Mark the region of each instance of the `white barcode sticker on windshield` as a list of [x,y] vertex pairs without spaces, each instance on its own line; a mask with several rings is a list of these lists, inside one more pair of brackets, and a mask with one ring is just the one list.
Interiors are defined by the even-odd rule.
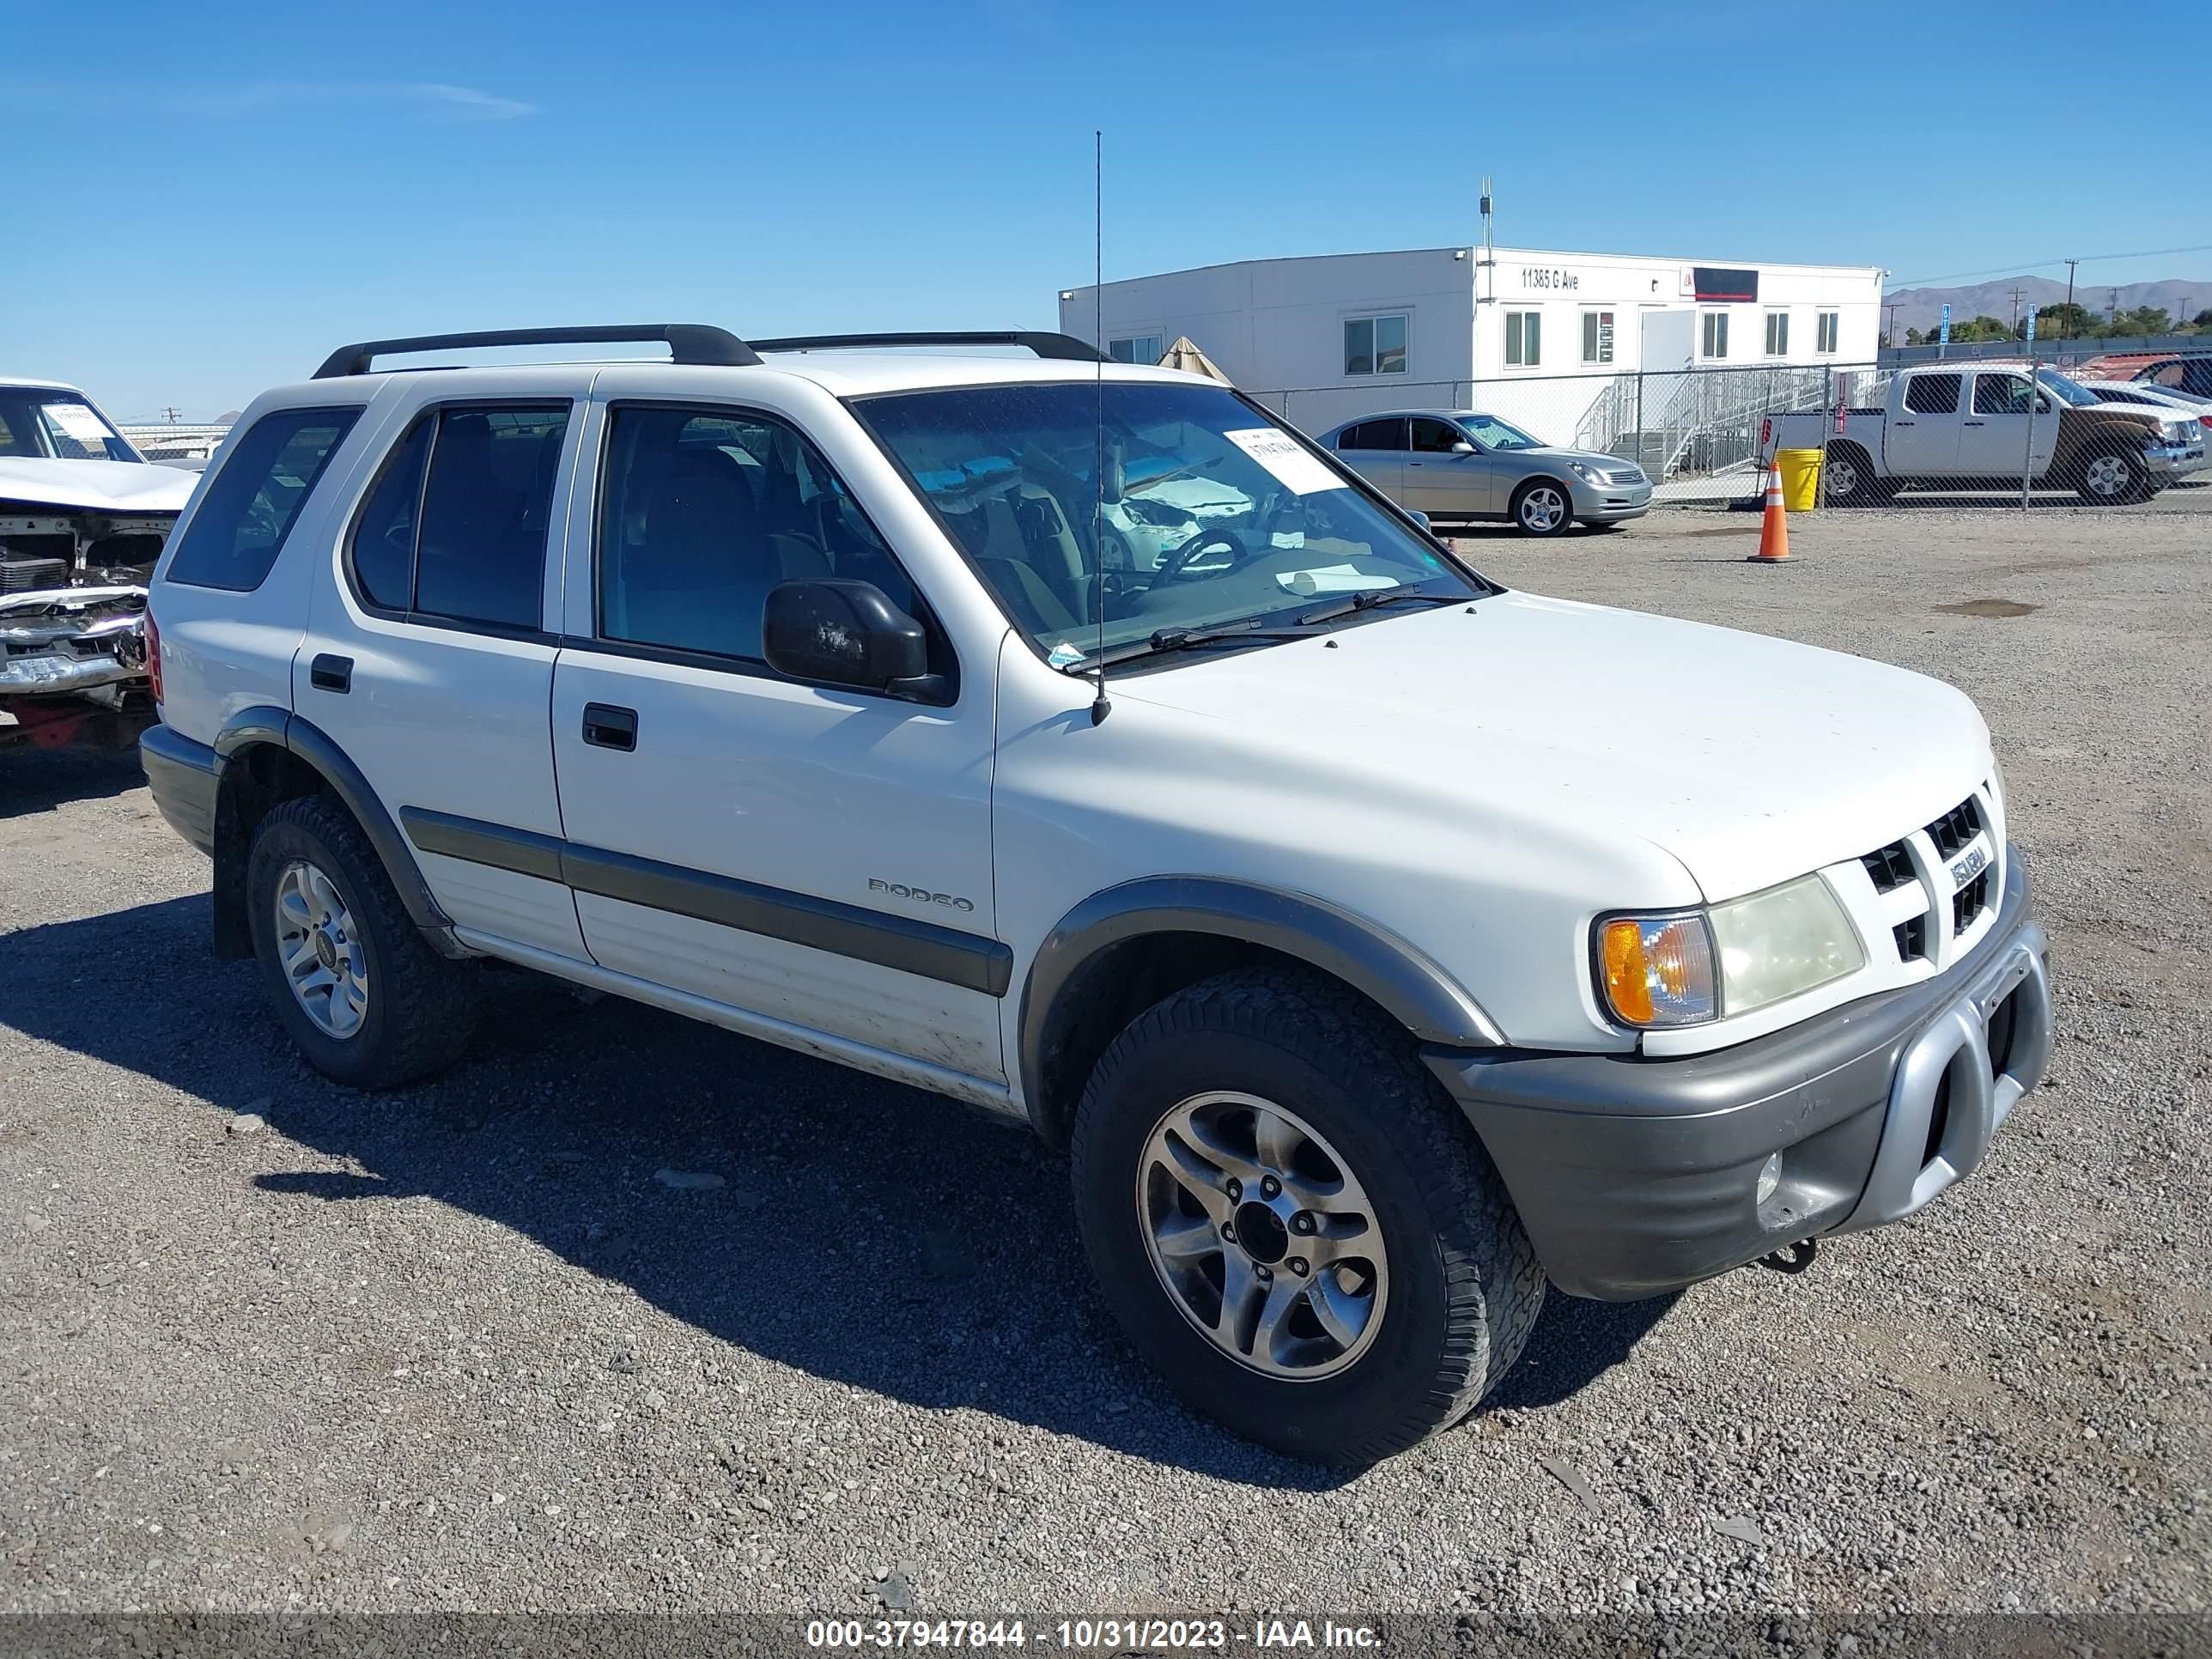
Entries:
[[1289,434],[1277,428],[1262,428],[1230,430],[1224,434],[1296,494],[1301,495],[1346,487],[1346,480],[1334,473]]

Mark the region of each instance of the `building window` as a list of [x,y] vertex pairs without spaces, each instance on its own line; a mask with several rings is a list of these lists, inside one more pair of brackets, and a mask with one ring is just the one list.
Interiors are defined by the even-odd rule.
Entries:
[[1582,362],[1585,364],[1611,364],[1614,359],[1614,313],[1610,311],[1586,311],[1582,313]]
[[1838,313],[1834,311],[1820,311],[1816,316],[1816,350],[1820,353],[1832,354],[1838,351]]
[[1407,318],[1403,313],[1345,319],[1343,329],[1345,374],[1348,376],[1376,374],[1406,374],[1407,359]]
[[1728,356],[1729,314],[1720,312],[1709,312],[1703,314],[1701,356],[1707,359],[1725,359]]
[[1540,313],[1533,311],[1505,313],[1504,362],[1509,366],[1538,366],[1540,362]]
[[1766,312],[1765,318],[1765,354],[1769,356],[1787,356],[1789,348],[1789,314],[1785,312]]
[[1109,342],[1108,355],[1113,362],[1146,366],[1157,365],[1164,353],[1161,336],[1149,335],[1114,339]]

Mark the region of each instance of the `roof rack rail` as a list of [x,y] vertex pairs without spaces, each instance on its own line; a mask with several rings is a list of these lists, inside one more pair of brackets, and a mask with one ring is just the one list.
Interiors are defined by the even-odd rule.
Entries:
[[752,342],[756,350],[765,352],[795,352],[835,349],[989,345],[1011,345],[1026,348],[1040,359],[1095,363],[1108,361],[1095,347],[1076,337],[1060,332],[1023,331],[962,331],[872,333],[796,337]]
[[313,374],[317,380],[369,373],[372,360],[380,356],[470,348],[609,343],[665,343],[675,363],[716,366],[757,366],[761,359],[744,340],[717,326],[694,324],[653,324],[476,331],[368,341],[343,346],[334,351]]

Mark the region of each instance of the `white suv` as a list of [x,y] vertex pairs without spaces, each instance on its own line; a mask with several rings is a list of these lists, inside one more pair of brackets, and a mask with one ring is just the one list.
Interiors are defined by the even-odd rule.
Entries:
[[[216,951],[258,957],[281,1018],[314,1066],[359,1087],[401,1085],[453,1061],[470,1041],[472,958],[498,957],[980,1104],[1071,1149],[1077,1218],[1105,1292],[1133,1341],[1188,1397],[1246,1436],[1301,1455],[1358,1463],[1405,1447],[1465,1414],[1517,1356],[1551,1281],[1578,1295],[1634,1299],[1909,1214],[1976,1164],[2050,1050],[2045,961],[1984,723],[1957,690],[1889,666],[1759,636],[1511,592],[1486,580],[1328,454],[1230,388],[1172,371],[1114,365],[1064,336],[852,337],[747,344],[716,328],[675,325],[442,337],[354,346],[247,410],[170,541],[152,588],[160,725],[143,749],[161,810],[214,860]],[[376,354],[660,339],[674,361],[368,373]],[[1114,525],[1189,519],[1149,562],[1114,558]]]

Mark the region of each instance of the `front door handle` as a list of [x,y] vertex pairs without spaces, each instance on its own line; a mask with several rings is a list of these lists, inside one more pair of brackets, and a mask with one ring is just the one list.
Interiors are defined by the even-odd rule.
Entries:
[[1967,427],[1982,427],[1987,423],[1982,420],[1969,420],[1962,423]]
[[639,719],[635,709],[598,703],[586,703],[582,715],[582,737],[586,744],[626,751],[635,751]]
[[329,653],[318,653],[311,661],[310,684],[314,688],[343,695],[349,691],[353,661],[351,658]]

